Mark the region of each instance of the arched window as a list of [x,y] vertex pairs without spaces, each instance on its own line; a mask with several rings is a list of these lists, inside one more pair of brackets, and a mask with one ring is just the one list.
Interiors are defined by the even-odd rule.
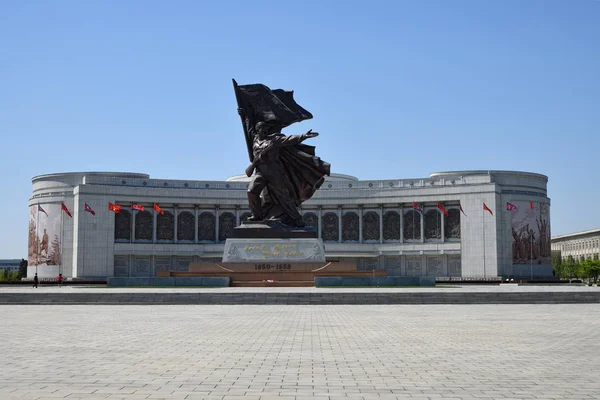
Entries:
[[214,214],[210,212],[202,212],[198,218],[198,241],[204,241],[215,242],[216,228],[216,218]]
[[306,225],[314,228],[315,230],[318,229],[318,218],[316,214],[311,212],[307,212],[302,216],[303,220]]
[[457,209],[447,209],[448,215],[449,216],[445,216],[444,227],[444,231],[445,239],[461,239],[460,220],[460,211]]
[[195,227],[194,225],[195,219],[192,213],[187,211],[179,212],[177,220],[178,221],[177,234],[177,241],[194,241],[194,231]]
[[172,241],[174,238],[174,217],[172,213],[168,211],[164,211],[164,214],[157,214],[157,240],[161,240]]
[[120,212],[115,214],[115,240],[127,240],[127,241],[131,240],[131,215],[129,211],[122,208]]
[[389,211],[384,214],[383,221],[383,240],[400,240],[400,216],[398,212],[394,211]]
[[152,214],[148,211],[139,211],[135,217],[135,240],[147,240],[151,241],[153,232],[153,218]]
[[424,228],[425,235],[425,239],[441,239],[441,213],[436,209],[431,209],[425,212],[424,218],[425,230]]
[[379,215],[373,211],[368,211],[363,216],[363,241],[378,241],[380,237],[379,226]]
[[323,241],[339,241],[339,228],[338,223],[339,223],[337,214],[332,212],[326,212],[322,217],[322,237]]
[[405,240],[421,240],[421,214],[415,210],[410,210],[405,212],[403,218],[403,235]]
[[236,219],[234,214],[230,212],[223,212],[219,217],[219,241],[225,241],[232,231],[236,225]]
[[351,242],[352,241],[359,241],[359,217],[357,213],[353,212],[345,212],[342,217],[342,240]]

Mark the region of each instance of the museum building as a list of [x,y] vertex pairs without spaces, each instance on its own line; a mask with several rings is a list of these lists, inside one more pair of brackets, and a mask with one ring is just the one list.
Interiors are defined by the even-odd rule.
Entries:
[[582,261],[588,259],[596,259],[600,258],[600,229],[593,229],[595,230],[590,230],[555,236],[551,238],[552,244],[552,251],[559,253],[563,261],[567,261],[571,257],[576,261]]
[[[385,270],[388,276],[421,276],[483,278],[530,276],[551,276],[549,200],[547,196],[547,177],[536,173],[486,170],[432,173],[428,178],[369,180],[360,180],[349,175],[332,174],[310,200],[302,205],[301,212],[307,225],[313,226],[324,243],[327,261],[351,262],[360,270]],[[33,178],[33,193],[30,200],[28,276],[53,277],[61,273],[68,278],[90,278],[156,276],[160,270],[186,271],[192,262],[220,262],[227,235],[249,215],[246,192],[249,180],[246,176],[235,176],[223,181],[196,181],[155,179],[146,174],[110,172],[80,172],[39,175]]]

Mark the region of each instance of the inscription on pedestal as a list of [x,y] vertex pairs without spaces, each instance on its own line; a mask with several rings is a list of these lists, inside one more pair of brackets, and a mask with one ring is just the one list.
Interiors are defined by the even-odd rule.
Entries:
[[223,262],[270,262],[274,264],[288,262],[325,262],[324,249],[322,243],[319,239],[227,239],[224,251]]

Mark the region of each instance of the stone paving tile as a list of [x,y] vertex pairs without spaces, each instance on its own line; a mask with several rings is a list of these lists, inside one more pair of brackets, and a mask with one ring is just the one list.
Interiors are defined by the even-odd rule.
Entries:
[[263,306],[221,305],[199,306],[101,306],[51,305],[1,306],[0,345],[0,399],[261,399],[504,399],[600,399],[600,304],[543,305]]

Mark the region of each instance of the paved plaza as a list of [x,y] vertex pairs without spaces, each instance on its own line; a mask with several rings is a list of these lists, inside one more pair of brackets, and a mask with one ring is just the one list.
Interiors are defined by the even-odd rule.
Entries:
[[302,399],[307,398],[330,399],[594,399],[600,399],[600,304],[548,305],[526,305],[250,306],[240,305],[126,306],[46,305],[0,306],[0,399]]

